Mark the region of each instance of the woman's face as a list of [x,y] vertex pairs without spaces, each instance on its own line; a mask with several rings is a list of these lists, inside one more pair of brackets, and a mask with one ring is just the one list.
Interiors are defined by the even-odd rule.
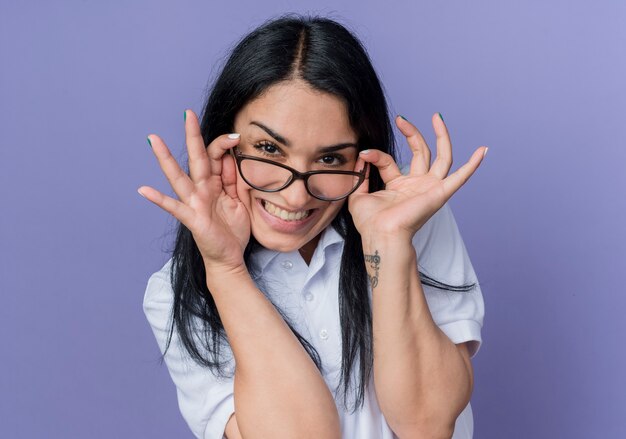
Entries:
[[[358,154],[356,134],[350,126],[345,104],[335,96],[315,90],[302,81],[295,80],[280,83],[269,88],[258,98],[246,104],[236,116],[233,130],[242,135],[238,148],[242,153],[271,160],[291,167],[301,172],[313,170],[344,170],[353,171]],[[251,223],[251,232],[258,242],[266,248],[283,252],[299,249],[308,261],[316,246],[321,232],[330,224],[346,200],[324,201],[312,197],[307,191],[302,180],[297,180],[283,190],[276,192],[263,192],[252,188],[237,174],[237,193],[249,212]],[[341,147],[331,151],[321,149],[337,145]]]

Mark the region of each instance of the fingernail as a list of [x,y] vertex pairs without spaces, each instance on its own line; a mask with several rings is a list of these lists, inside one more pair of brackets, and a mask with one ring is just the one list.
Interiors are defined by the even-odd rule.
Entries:
[[145,198],[145,196],[141,193],[139,189],[137,189],[137,191],[141,196]]
[[147,141],[151,148],[152,148],[152,145],[150,140],[148,136]]
[[408,119],[406,119],[403,115],[399,114],[400,117],[406,121],[408,121]]
[[186,109],[184,112],[184,120],[186,123]]
[[237,139],[241,136],[240,135],[239,133],[232,133],[228,135],[228,138],[231,139]]
[[442,121],[444,121],[443,117],[440,112],[439,114],[438,112],[438,114]]
[[484,151],[483,158],[487,155],[487,152],[489,148],[486,148]]
[[360,151],[361,154],[368,154],[371,152],[369,151],[371,150],[368,149]]

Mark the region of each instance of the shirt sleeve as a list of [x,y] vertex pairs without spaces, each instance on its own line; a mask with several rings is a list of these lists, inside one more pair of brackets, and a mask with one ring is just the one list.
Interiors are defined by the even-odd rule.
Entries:
[[427,285],[422,286],[433,319],[443,332],[456,344],[468,342],[470,357],[475,356],[482,344],[481,333],[484,316],[484,302],[480,286],[449,204],[445,203],[422,227],[413,238],[413,244],[417,253],[419,270],[436,281],[454,286],[476,284],[470,291],[448,291]]
[[[196,438],[205,439],[223,439],[225,428],[227,422],[234,411],[233,380],[218,378],[207,368],[201,366],[194,362],[184,349],[175,330],[171,342],[164,359],[170,375],[176,387],[178,403],[181,413]],[[161,270],[153,274],[149,279],[143,301],[143,309],[157,341],[161,354],[164,352],[168,336],[173,299],[173,290],[169,279],[171,266],[171,258]]]

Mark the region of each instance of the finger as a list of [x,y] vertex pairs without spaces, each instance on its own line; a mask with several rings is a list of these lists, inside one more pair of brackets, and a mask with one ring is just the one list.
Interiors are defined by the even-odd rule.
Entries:
[[486,153],[487,147],[481,147],[474,152],[467,163],[462,166],[453,173],[443,179],[444,191],[447,200],[472,176],[482,161]]
[[152,134],[148,136],[148,140],[163,172],[178,197],[181,201],[186,202],[194,188],[194,184],[186,173],[180,167],[165,144],[159,136]]
[[189,173],[192,181],[197,183],[209,178],[211,174],[210,172],[209,161],[205,144],[201,132],[198,119],[195,113],[191,110],[185,110],[185,128],[186,142],[189,160]]
[[418,129],[416,127],[401,116],[396,116],[396,123],[402,134],[406,136],[409,145],[412,151],[413,155],[410,168],[410,175],[424,175],[429,171],[430,167],[431,152],[425,140]]
[[444,179],[448,174],[452,165],[452,146],[447,128],[440,113],[435,113],[432,118],[432,121],[436,136],[437,156],[429,171],[439,178]]
[[357,159],[354,170],[354,172],[360,172],[363,168],[367,166],[365,177],[361,185],[357,188],[353,194],[365,194],[369,193],[369,184],[370,168],[363,159],[359,156]]
[[163,209],[175,217],[189,228],[189,227],[193,222],[194,212],[190,207],[183,203],[168,196],[163,194],[157,190],[148,186],[143,186],[138,189],[138,191],[142,196]]
[[239,133],[233,133],[229,134],[225,134],[217,137],[208,145],[208,154],[210,165],[210,171],[212,175],[220,175],[222,171],[222,159],[227,151],[235,146],[239,143],[240,137]]
[[359,157],[363,159],[364,161],[376,166],[384,183],[386,184],[398,177],[402,175],[399,168],[391,156],[379,150],[373,149],[360,151]]
[[227,195],[234,199],[238,199],[238,196],[236,187],[237,177],[237,173],[236,166],[234,158],[230,155],[225,155],[223,158],[222,171],[221,175],[223,188]]

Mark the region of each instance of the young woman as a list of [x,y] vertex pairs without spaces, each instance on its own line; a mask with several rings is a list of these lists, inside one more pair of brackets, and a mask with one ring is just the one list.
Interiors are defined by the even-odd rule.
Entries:
[[394,121],[413,152],[410,168],[402,174],[393,156],[394,138],[382,88],[364,48],[348,30],[330,19],[287,16],[266,23],[239,41],[215,82],[200,121],[191,109],[184,112],[189,171],[181,169],[162,140],[153,133],[147,139],[178,199],[171,198],[148,186],[139,187],[140,194],[177,218],[180,223],[172,257],[148,282],[143,306],[177,390],[180,409],[194,434],[200,438],[470,438],[473,432],[470,402],[473,383],[471,357],[478,351],[484,309],[481,291],[447,201],[477,169],[487,149],[480,146],[466,163],[449,176],[452,160],[451,143],[442,117],[437,112],[431,120],[438,141],[435,161],[418,128],[400,116]]

